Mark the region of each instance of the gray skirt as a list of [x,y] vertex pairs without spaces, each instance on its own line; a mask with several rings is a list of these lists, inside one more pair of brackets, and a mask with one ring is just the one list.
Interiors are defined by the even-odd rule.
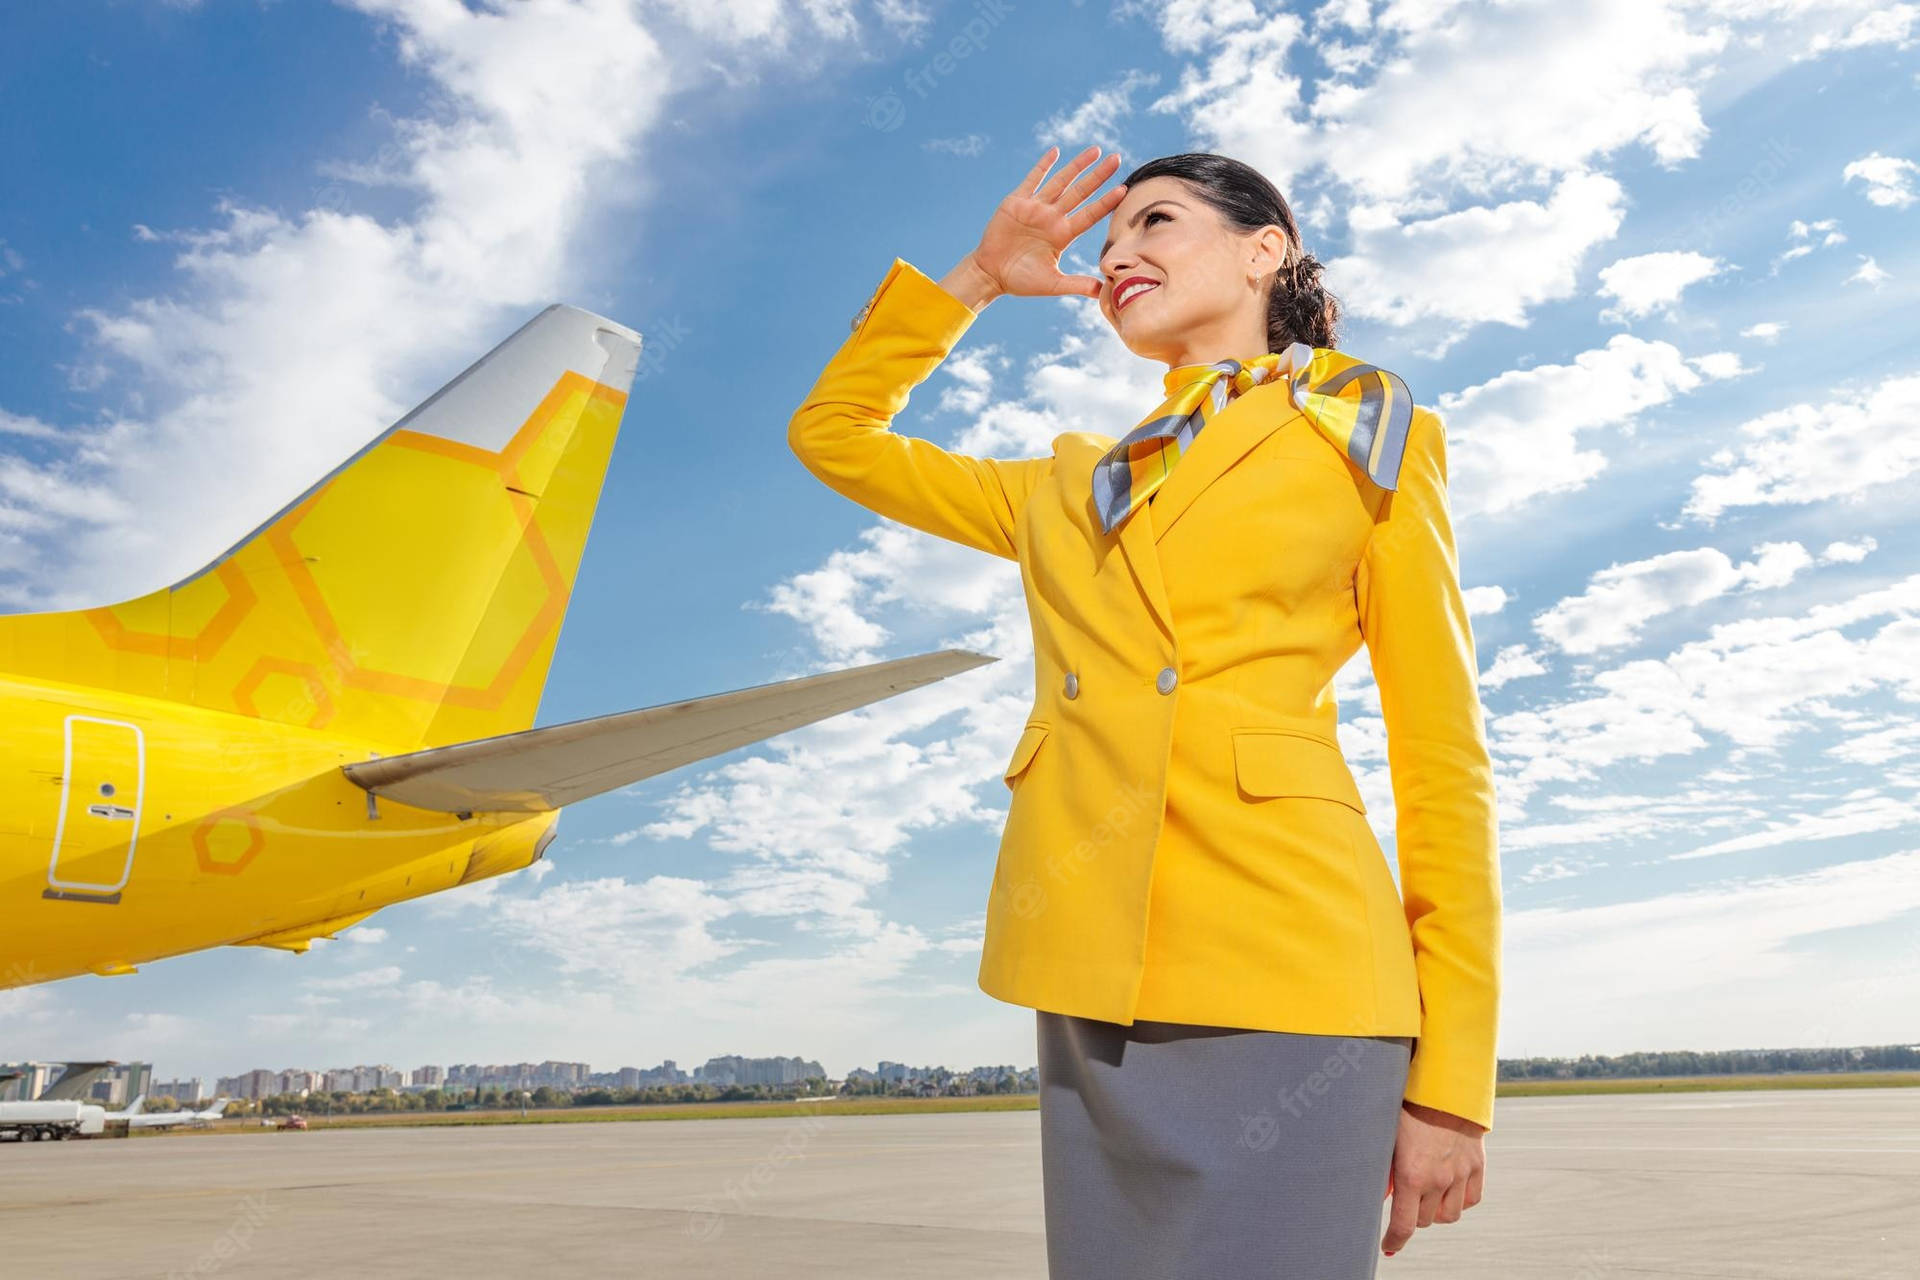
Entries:
[[1125,1025],[1038,1010],[1037,1023],[1044,1201],[1050,1280],[1368,1280],[1375,1276],[1384,1228],[1385,1192],[1414,1038],[1349,1037],[1143,1021]]

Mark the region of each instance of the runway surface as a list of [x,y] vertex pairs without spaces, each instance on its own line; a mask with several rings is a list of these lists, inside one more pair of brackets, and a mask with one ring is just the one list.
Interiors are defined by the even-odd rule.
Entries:
[[[331,1131],[0,1145],[0,1272],[11,1278],[521,1276],[990,1278],[1045,1278],[1037,1112],[1016,1112]],[[1920,1274],[1920,1088],[1500,1099],[1483,1200],[1457,1223],[1424,1227],[1400,1256],[1380,1261],[1379,1276],[1535,1280],[1640,1280],[1644,1277],[1909,1280]]]

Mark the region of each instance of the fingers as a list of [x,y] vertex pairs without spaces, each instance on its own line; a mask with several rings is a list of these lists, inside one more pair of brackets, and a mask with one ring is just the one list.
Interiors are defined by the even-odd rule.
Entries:
[[1458,1221],[1462,1215],[1467,1188],[1467,1179],[1459,1179],[1449,1186],[1441,1197],[1435,1213],[1435,1220],[1442,1223],[1450,1223]]
[[1061,207],[1069,209],[1077,205],[1117,170],[1120,158],[1117,152],[1110,154],[1096,165],[1087,169],[1068,186],[1065,197],[1061,202]]
[[1113,210],[1123,198],[1128,189],[1124,183],[1114,186],[1070,217],[1068,226],[1073,236],[1077,237]]
[[1088,296],[1099,298],[1105,287],[1105,282],[1101,278],[1092,276],[1059,274],[1048,282],[1049,290],[1048,296]]
[[1382,1249],[1387,1253],[1394,1253],[1403,1248],[1413,1235],[1419,1210],[1420,1196],[1402,1182],[1395,1186],[1387,1231],[1382,1241]]
[[1099,153],[1098,146],[1089,146],[1058,172],[1053,175],[1034,193],[1036,197],[1049,203],[1056,203],[1060,195],[1070,181],[1087,167]]
[[1017,190],[1018,194],[1033,196],[1041,179],[1053,162],[1058,152],[1058,145],[1048,149],[1026,176]]

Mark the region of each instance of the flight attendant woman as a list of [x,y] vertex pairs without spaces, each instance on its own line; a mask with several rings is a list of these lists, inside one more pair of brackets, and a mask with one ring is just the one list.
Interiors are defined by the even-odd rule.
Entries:
[[[980,985],[989,995],[1036,1009],[1047,1247],[1053,1279],[1359,1280],[1425,1225],[1453,1222],[1480,1199],[1494,1091],[1500,912],[1494,789],[1447,495],[1444,427],[1395,376],[1333,347],[1338,311],[1281,195],[1251,167],[1211,153],[1158,158],[1090,201],[1119,161],[1090,147],[1055,175],[1051,149],[994,212],[977,247],[937,283],[897,257],[789,426],[790,446],[815,477],[880,515],[1019,563],[1034,635],[1035,702],[1004,775],[1012,797],[989,898]],[[992,298],[1089,295],[1132,353],[1165,365],[1164,399],[1121,435],[1061,433],[1047,458],[972,458],[890,430],[892,420]],[[1334,674],[1365,643],[1387,731],[1400,883],[1397,889],[1335,734]],[[1062,275],[1061,251],[1110,212],[1099,277]]]

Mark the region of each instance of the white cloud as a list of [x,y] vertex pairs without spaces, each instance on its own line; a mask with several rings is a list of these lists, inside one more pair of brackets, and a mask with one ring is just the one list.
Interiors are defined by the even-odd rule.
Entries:
[[1764,829],[1670,854],[1668,860],[1688,860],[1788,845],[1800,845],[1852,835],[1898,830],[1920,824],[1920,803],[1870,794],[1850,795],[1819,812],[1797,813],[1786,819],[1768,823]]
[[1722,273],[1729,267],[1719,259],[1692,251],[1662,251],[1620,259],[1599,271],[1600,295],[1617,299],[1617,305],[1601,312],[1601,319],[1607,321],[1644,317],[1658,311],[1670,311],[1688,286]]
[[[1703,751],[1717,741],[1741,748],[1774,749],[1797,736],[1815,737],[1849,721],[1843,706],[1849,698],[1920,700],[1920,624],[1911,615],[1920,611],[1920,574],[1794,614],[1746,618],[1715,624],[1702,639],[1685,641],[1660,658],[1639,659],[1590,673],[1555,699],[1493,716],[1489,732],[1502,763],[1502,798],[1519,803],[1543,785],[1592,779],[1609,766],[1673,759]],[[1799,798],[1786,795],[1770,801],[1793,806]],[[1876,625],[1854,638],[1844,632]]]
[[1876,151],[1846,165],[1843,171],[1843,181],[1849,183],[1859,180],[1865,184],[1867,200],[1882,207],[1905,208],[1920,200],[1920,194],[1914,190],[1916,175],[1920,175],[1920,166],[1910,159],[1884,155]]
[[1863,536],[1854,542],[1839,540],[1830,543],[1821,553],[1822,563],[1858,563],[1878,547],[1877,540],[1870,536]]
[[[1787,1046],[1860,1043],[1878,1040],[1879,1010],[1920,1006],[1920,936],[1913,913],[1920,898],[1920,853],[1905,851],[1789,875],[1732,879],[1654,896],[1597,905],[1536,908],[1509,912],[1505,927],[1509,986],[1504,997],[1503,1026],[1524,1027],[1533,1052],[1602,1053],[1660,1048],[1714,1049],[1752,1046],[1756,1027],[1767,1027],[1766,1043]],[[1810,962],[1808,949],[1833,932],[1862,928],[1904,921],[1905,940],[1891,957],[1882,952],[1864,962]]]
[[584,242],[670,88],[672,65],[624,0],[545,0],[481,10],[432,0],[358,0],[355,6],[389,25],[404,61],[431,79],[445,110],[396,122],[393,143],[377,163],[347,172],[396,186],[414,202],[409,213],[387,222],[351,210],[340,182],[315,192],[315,206],[291,215],[227,200],[214,227],[159,236],[177,249],[174,292],[82,312],[101,360],[125,375],[128,400],[157,407],[104,429],[95,447],[39,468],[10,465],[5,501],[45,522],[28,582],[48,606],[98,603],[151,589],[197,568],[354,451],[413,402],[541,305],[577,290],[603,256]]
[[1916,24],[1920,22],[1920,7],[1910,3],[1897,3],[1883,6],[1874,6],[1838,36],[1831,30],[1821,30],[1814,35],[1809,47],[1815,54],[1831,48],[1848,49],[1880,44],[1890,44],[1902,49],[1910,47],[1913,43]]
[[1516,679],[1545,674],[1548,669],[1524,644],[1513,644],[1500,647],[1489,667],[1478,679],[1482,689],[1496,689]]
[[1875,258],[1869,255],[1858,255],[1861,265],[1850,275],[1846,278],[1846,283],[1861,283],[1877,289],[1881,285],[1891,278],[1891,274],[1879,266]]
[[1706,132],[1690,77],[1726,45],[1723,27],[1692,28],[1678,6],[1658,0],[1629,0],[1602,4],[1396,6],[1381,17],[1370,55],[1382,72],[1368,84],[1326,83],[1303,108],[1300,80],[1286,69],[1302,24],[1290,15],[1276,15],[1208,45],[1210,59],[1183,75],[1179,89],[1153,104],[1156,110],[1178,112],[1206,144],[1260,168],[1284,190],[1320,166],[1364,201],[1398,205],[1452,184],[1480,193],[1586,170],[1599,156],[1639,145],[1668,165],[1694,156]]
[[1693,367],[1672,344],[1616,333],[1604,347],[1581,352],[1570,364],[1549,364],[1505,372],[1488,381],[1438,398],[1437,406],[1449,424],[1450,483],[1457,509],[1464,514],[1495,513],[1518,508],[1544,495],[1581,489],[1607,469],[1606,454],[1587,445],[1587,437],[1597,432],[1630,430],[1636,415],[1701,387],[1718,370]]
[[1685,514],[1710,522],[1732,508],[1768,505],[1796,505],[1852,496],[1882,484],[1908,479],[1920,470],[1920,434],[1911,425],[1920,418],[1920,373],[1882,379],[1859,390],[1843,390],[1822,404],[1799,402],[1749,420],[1737,427],[1739,442],[1716,451],[1708,460],[1716,471],[1695,478]]
[[310,990],[320,992],[344,991],[365,992],[374,989],[395,986],[403,976],[402,971],[398,966],[385,966],[372,969],[358,971],[335,977],[307,979],[303,985]]
[[1439,356],[1472,325],[1493,321],[1523,328],[1530,309],[1544,302],[1571,297],[1577,292],[1579,264],[1591,246],[1614,236],[1624,216],[1625,194],[1619,183],[1606,175],[1582,172],[1563,176],[1547,200],[1519,199],[1402,221],[1384,206],[1358,207],[1351,214],[1353,251],[1328,262],[1328,284],[1352,315],[1404,326],[1427,323],[1436,347],[1424,354]]
[[1043,146],[1060,144],[1062,161],[1094,143],[1109,151],[1118,150],[1120,123],[1133,112],[1132,95],[1159,82],[1158,74],[1129,69],[1117,81],[1096,91],[1076,109],[1050,117],[1036,129],[1036,139]]
[[1564,653],[1587,654],[1635,642],[1651,619],[1710,600],[1739,589],[1762,589],[1782,586],[1814,561],[1800,544],[1788,542],[1758,546],[1753,560],[1738,566],[1724,552],[1711,547],[1669,552],[1637,561],[1613,565],[1594,573],[1584,593],[1564,599],[1533,619],[1534,630]]
[[1220,40],[1239,39],[1245,29],[1259,26],[1260,15],[1251,0],[1164,0],[1159,16],[1162,41],[1170,51],[1182,53],[1199,53]]
[[1462,592],[1469,616],[1484,616],[1500,612],[1512,597],[1504,588],[1497,586],[1480,586],[1466,589]]
[[1777,274],[1785,263],[1812,254],[1818,249],[1832,247],[1846,242],[1847,238],[1838,228],[1838,219],[1829,218],[1812,222],[1797,219],[1790,222],[1789,232],[1790,246],[1772,260],[1770,274]]
[[1788,326],[1783,322],[1758,322],[1740,331],[1740,336],[1756,338],[1770,343],[1776,341]]

